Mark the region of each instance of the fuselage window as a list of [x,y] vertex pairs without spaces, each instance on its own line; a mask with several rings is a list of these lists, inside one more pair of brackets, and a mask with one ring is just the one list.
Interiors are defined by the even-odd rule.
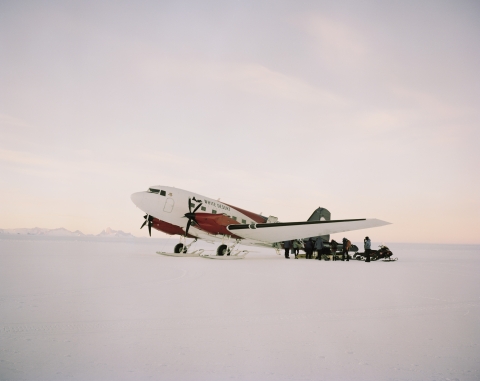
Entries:
[[218,212],[216,210],[212,210],[212,214],[216,214]]
[[236,221],[237,221],[237,217],[236,216],[232,216],[232,218]]
[[203,207],[202,205],[201,209],[202,211],[206,211],[206,207]]
[[148,191],[151,193],[159,193],[159,190],[157,189],[151,188],[150,187]]
[[242,219],[242,224],[246,224],[246,220]]
[[162,196],[166,196],[166,191],[162,190],[160,192],[161,197]]

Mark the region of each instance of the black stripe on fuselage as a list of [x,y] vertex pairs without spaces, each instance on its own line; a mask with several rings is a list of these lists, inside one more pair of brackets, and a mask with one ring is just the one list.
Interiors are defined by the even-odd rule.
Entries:
[[364,218],[362,219],[353,219],[341,220],[319,221],[312,221],[296,222],[272,223],[242,224],[231,225],[227,226],[227,230],[233,230],[250,229],[253,224],[255,229],[262,228],[274,227],[289,226],[307,225],[320,224],[325,224],[343,222],[363,221],[367,219]]

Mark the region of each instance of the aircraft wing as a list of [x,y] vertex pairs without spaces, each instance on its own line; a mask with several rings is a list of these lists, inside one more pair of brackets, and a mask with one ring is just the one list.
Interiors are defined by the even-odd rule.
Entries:
[[336,233],[383,226],[391,223],[376,219],[350,219],[348,220],[314,221],[298,222],[273,223],[243,224],[230,225],[226,228],[234,234],[243,238],[270,243],[280,242],[290,240],[326,235]]

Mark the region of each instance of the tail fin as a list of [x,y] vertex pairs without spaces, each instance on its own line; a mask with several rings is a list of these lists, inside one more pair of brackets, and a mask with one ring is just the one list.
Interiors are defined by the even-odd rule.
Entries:
[[[331,214],[327,209],[320,207],[318,207],[309,218],[307,221],[318,221],[322,220],[329,221],[331,220]],[[325,236],[321,236],[322,240],[326,242],[330,242],[330,235],[323,235]]]

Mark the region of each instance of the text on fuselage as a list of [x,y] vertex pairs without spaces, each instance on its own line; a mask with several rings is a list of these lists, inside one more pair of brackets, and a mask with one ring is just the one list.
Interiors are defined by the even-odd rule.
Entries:
[[209,205],[211,205],[218,208],[223,209],[227,211],[230,211],[230,207],[226,206],[222,204],[217,203],[206,200],[204,200],[205,203]]

